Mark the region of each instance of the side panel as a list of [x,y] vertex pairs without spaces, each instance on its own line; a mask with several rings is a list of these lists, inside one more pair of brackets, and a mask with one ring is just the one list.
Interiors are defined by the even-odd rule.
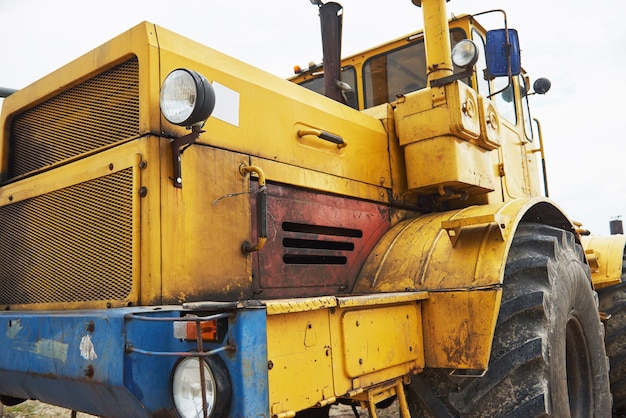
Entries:
[[268,239],[265,247],[254,256],[259,266],[255,268],[254,289],[264,298],[277,298],[337,294],[349,294],[354,284],[354,280],[370,251],[383,234],[390,228],[389,207],[368,202],[306,191],[269,183],[267,188],[268,214]]
[[334,403],[339,398],[353,398],[367,392],[377,385],[421,371],[424,365],[421,304],[429,296],[424,292],[412,292],[380,295],[312,298],[266,301],[268,314],[267,324],[270,407],[272,415],[291,416],[295,411]]
[[244,155],[196,144],[186,149],[181,158],[183,188],[175,188],[172,183],[171,154],[169,142],[162,141],[161,206],[162,254],[161,253],[163,303],[177,303],[204,300],[234,300],[250,298],[252,258],[244,255],[240,249],[244,240],[250,240],[251,214],[249,177],[243,177],[239,170],[240,166],[249,162]]

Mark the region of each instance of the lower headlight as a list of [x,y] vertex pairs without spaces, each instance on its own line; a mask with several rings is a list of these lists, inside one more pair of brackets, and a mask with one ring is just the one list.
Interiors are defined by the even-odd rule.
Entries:
[[177,411],[181,418],[189,418],[204,417],[204,407],[201,374],[201,366],[204,372],[204,394],[207,411],[206,416],[213,418],[223,417],[227,415],[230,403],[231,393],[230,381],[228,377],[228,373],[221,359],[212,357],[205,359],[200,359],[193,357],[187,357],[178,362],[174,368],[172,382],[172,391],[173,401]]
[[204,121],[209,117],[215,106],[215,94],[212,86],[204,76],[193,70],[181,68],[173,71],[166,77],[162,85],[160,95],[160,102],[161,112],[168,121],[174,124],[182,126],[190,126]]

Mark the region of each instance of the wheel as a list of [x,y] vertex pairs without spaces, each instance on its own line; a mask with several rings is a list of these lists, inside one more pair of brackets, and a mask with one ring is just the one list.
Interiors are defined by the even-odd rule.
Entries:
[[514,238],[506,264],[501,306],[493,342],[488,370],[483,377],[469,378],[451,377],[443,370],[427,369],[405,388],[412,415],[418,417],[457,417],[461,416],[502,417],[567,417],[582,418],[611,416],[611,403],[607,360],[603,343],[604,331],[598,315],[597,298],[591,287],[589,270],[585,263],[582,248],[576,243],[572,234],[558,229],[536,224],[521,224]]
[[626,415],[626,253],[625,251],[622,272],[622,283],[617,285],[602,289],[598,291],[600,302],[600,311],[606,313],[608,317],[606,321],[606,335],[605,339],[606,349],[610,362],[610,381],[613,398],[613,412],[618,415]]

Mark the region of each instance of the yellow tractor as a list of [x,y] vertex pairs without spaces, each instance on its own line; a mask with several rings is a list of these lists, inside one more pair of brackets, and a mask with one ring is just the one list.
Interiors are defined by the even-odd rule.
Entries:
[[[146,21],[16,93],[5,88],[0,128],[0,402],[9,406],[31,398],[104,417],[221,417],[328,418],[339,403],[367,410],[372,418],[391,405],[404,417],[606,417],[626,411],[626,394],[621,389],[622,327],[626,294],[623,285],[624,234],[590,238],[548,197],[541,133],[529,112],[528,96],[548,91],[548,79],[531,80],[520,64],[520,43],[502,11],[503,28],[488,31],[478,23],[479,15],[447,18],[445,0],[412,0],[424,15],[425,29],[340,60],[341,5],[314,0],[322,22],[324,61],[283,80]],[[606,350],[603,320],[609,330]]]

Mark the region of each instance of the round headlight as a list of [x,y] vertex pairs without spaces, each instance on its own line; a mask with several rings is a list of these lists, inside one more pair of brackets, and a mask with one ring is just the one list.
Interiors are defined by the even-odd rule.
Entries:
[[454,64],[459,67],[465,68],[473,66],[477,62],[478,58],[478,50],[475,44],[470,40],[465,39],[456,44],[452,50],[451,58]]
[[220,358],[207,358],[202,360],[194,357],[187,357],[178,362],[174,369],[172,380],[172,390],[173,402],[180,417],[185,418],[205,417],[203,412],[204,404],[202,398],[203,394],[200,368],[204,368],[204,394],[207,410],[207,416],[214,418],[226,416],[230,405],[231,391],[230,382],[226,368]]
[[165,79],[162,86],[160,96],[160,102],[161,112],[168,121],[174,124],[182,126],[190,126],[204,121],[209,117],[215,106],[215,94],[212,86],[205,77],[195,71],[187,69],[178,69],[171,72]]

